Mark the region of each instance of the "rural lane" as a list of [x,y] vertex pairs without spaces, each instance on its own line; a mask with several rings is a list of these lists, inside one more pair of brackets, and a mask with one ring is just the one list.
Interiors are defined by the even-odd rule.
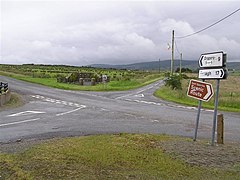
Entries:
[[[160,100],[151,94],[164,83],[161,80],[144,87],[135,90],[116,92],[101,92],[73,91],[56,89],[17,80],[8,77],[0,76],[0,81],[9,83],[9,88],[13,91],[23,95],[23,97],[26,102],[23,106],[17,108],[4,110],[0,111],[0,142],[3,143],[20,139],[38,138],[37,139],[57,137],[96,134],[127,133],[142,133],[167,134],[193,137],[197,112],[196,108],[184,106]],[[225,141],[240,141],[240,113],[220,112],[224,114],[225,126]],[[213,112],[210,110],[202,110],[201,115],[198,133],[198,137],[203,138],[211,139]]]

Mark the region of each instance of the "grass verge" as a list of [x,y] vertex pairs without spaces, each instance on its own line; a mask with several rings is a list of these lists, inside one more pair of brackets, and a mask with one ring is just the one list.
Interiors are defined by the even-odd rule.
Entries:
[[[218,109],[220,110],[234,112],[240,112],[240,76],[229,76],[227,80],[222,80],[220,83],[219,100]],[[173,90],[169,87],[164,86],[154,92],[155,96],[165,100],[175,102],[181,104],[198,107],[198,100],[191,98],[187,96],[187,90],[190,79],[183,79],[182,82],[182,90]],[[203,108],[214,109],[214,98],[213,96],[209,102],[203,102],[202,105]],[[213,86],[214,94],[215,92],[215,86],[216,86],[214,81],[207,81],[210,82]]]
[[[236,153],[239,153],[239,148],[233,152],[233,163],[230,167],[222,169],[218,168],[192,165],[189,164],[179,157],[176,153],[168,152],[167,143],[170,142],[171,146],[180,140],[181,145],[187,142],[186,149],[189,143],[195,145],[190,139],[163,135],[129,134],[119,134],[117,135],[103,135],[58,139],[51,140],[32,147],[24,151],[13,154],[0,153],[0,170],[1,178],[6,179],[239,179],[240,175],[239,163],[239,159],[236,160]],[[214,148],[203,143],[199,143],[204,151]],[[201,160],[207,157],[200,157]],[[177,150],[178,148],[172,148]]]
[[113,81],[108,82],[110,83],[104,84],[98,84],[94,86],[81,86],[76,84],[60,83],[56,81],[56,78],[35,78],[23,75],[8,72],[4,72],[0,71],[0,74],[6,76],[14,78],[20,80],[33,83],[44,85],[50,87],[61,89],[70,90],[74,90],[93,91],[117,91],[128,90],[141,87],[149,84],[158,80],[162,79],[162,76],[156,74],[147,76],[140,79],[127,80]]

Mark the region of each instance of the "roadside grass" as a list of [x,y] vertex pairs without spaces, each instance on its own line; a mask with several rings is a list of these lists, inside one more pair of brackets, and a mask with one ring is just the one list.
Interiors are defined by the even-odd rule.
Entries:
[[116,135],[100,135],[48,140],[47,142],[36,145],[24,151],[13,154],[0,153],[0,178],[7,179],[95,179],[239,179],[240,173],[238,165],[227,169],[213,168],[192,165],[188,164],[174,154],[167,153],[161,143],[172,141],[178,139],[185,142],[190,141],[190,139],[178,137],[162,135],[132,134],[118,134]]
[[12,72],[6,72],[0,71],[0,75],[8,76],[16,79],[21,80],[28,82],[39,84],[55,88],[69,90],[73,90],[94,91],[116,91],[127,90],[141,87],[161,79],[163,78],[163,75],[159,74],[152,74],[142,77],[134,78],[130,80],[109,81],[111,82],[104,84],[98,84],[94,86],[81,86],[76,84],[64,83],[60,83],[56,81],[56,78],[35,78],[28,76],[20,74],[10,73]]
[[[221,80],[220,82],[219,101],[218,108],[219,110],[235,112],[240,112],[240,76],[231,76],[231,75],[225,80]],[[187,94],[188,85],[190,80],[188,79],[183,79],[182,82],[182,90],[173,90],[170,88],[165,86],[161,88],[154,92],[155,96],[165,100],[175,102],[181,104],[198,107],[198,100],[188,97]],[[213,109],[214,107],[214,95],[209,102],[203,102],[202,105],[203,108]],[[205,82],[210,82],[213,86],[214,94],[216,90],[216,85],[215,81],[211,80],[212,81],[207,81]],[[192,78],[196,78],[196,75],[192,75],[191,74]]]

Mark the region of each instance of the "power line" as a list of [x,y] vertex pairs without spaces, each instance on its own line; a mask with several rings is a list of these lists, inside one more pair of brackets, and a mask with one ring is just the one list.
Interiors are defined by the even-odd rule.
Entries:
[[175,44],[176,49],[180,56],[180,54],[181,54],[178,48],[176,41],[174,42]]
[[189,37],[193,35],[197,34],[210,28],[224,20],[231,16],[239,11],[240,11],[240,8],[238,8],[238,9],[228,15],[212,24],[200,30],[190,34],[184,36],[174,37],[179,39]]

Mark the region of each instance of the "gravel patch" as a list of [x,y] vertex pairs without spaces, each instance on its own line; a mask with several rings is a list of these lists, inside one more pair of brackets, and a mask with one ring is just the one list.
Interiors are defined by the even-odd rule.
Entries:
[[166,141],[160,143],[159,146],[164,149],[165,152],[178,157],[182,160],[191,165],[201,166],[208,167],[223,168],[227,169],[232,167],[237,164],[240,165],[240,143],[236,142],[229,143],[223,144],[217,144],[213,146],[208,142],[204,140],[196,141],[197,142],[190,141],[186,141],[186,139],[181,139],[177,138],[176,140]]

